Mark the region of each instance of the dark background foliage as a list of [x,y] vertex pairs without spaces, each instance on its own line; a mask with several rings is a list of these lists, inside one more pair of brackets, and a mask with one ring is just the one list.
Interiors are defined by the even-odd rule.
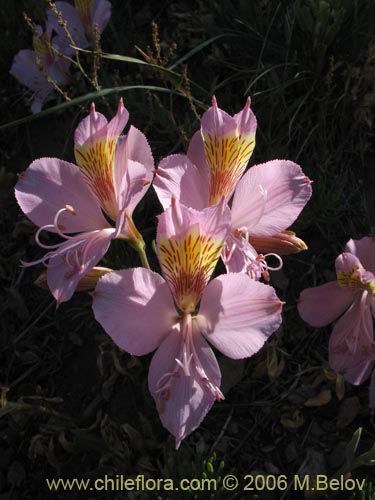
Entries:
[[[374,234],[375,197],[374,142],[375,64],[375,2],[348,0],[158,1],[112,0],[113,16],[101,39],[103,52],[141,59],[146,65],[127,60],[101,58],[98,79],[102,89],[123,88],[104,97],[77,71],[75,84],[65,90],[71,99],[95,93],[73,105],[55,93],[44,106],[53,112],[31,117],[24,96],[25,90],[8,72],[16,51],[31,46],[31,34],[22,17],[23,10],[37,23],[44,22],[45,0],[0,0],[1,46],[1,153],[0,176],[1,245],[0,274],[1,288],[0,383],[5,403],[0,411],[0,500],[59,498],[124,499],[124,493],[48,492],[45,477],[101,477],[105,474],[144,475],[151,478],[215,477],[231,473],[285,474],[291,481],[294,474],[326,474],[331,477],[343,470],[369,482],[363,498],[372,498],[369,483],[374,476],[372,467],[356,467],[348,445],[358,426],[363,428],[356,457],[374,445],[374,427],[368,404],[368,384],[354,388],[328,369],[327,347],[330,329],[310,329],[298,316],[295,305],[301,289],[334,279],[334,260],[349,239]],[[12,194],[17,175],[36,158],[53,155],[73,162],[73,132],[77,124],[87,113],[91,100],[107,117],[113,116],[120,95],[130,113],[131,123],[147,133],[156,161],[173,152],[184,152],[214,94],[221,108],[232,114],[240,110],[249,94],[258,122],[257,143],[251,164],[284,157],[299,163],[313,182],[313,197],[293,228],[306,242],[310,250],[284,259],[284,268],[271,277],[281,299],[286,301],[283,325],[256,357],[237,363],[220,357],[226,401],[215,405],[200,427],[175,452],[173,439],[162,427],[147,388],[147,374],[150,357],[136,358],[118,350],[92,317],[90,295],[77,294],[57,310],[49,292],[33,286],[42,268],[21,268],[19,262],[40,257],[41,251],[34,242],[35,227],[22,215]],[[136,221],[147,242],[151,244],[160,207],[151,190],[136,212]],[[139,265],[137,254],[122,242],[116,242],[103,262],[114,269]],[[301,498],[302,493],[289,491],[252,494],[217,492],[211,498]],[[162,493],[160,498],[210,498],[208,493]],[[157,498],[156,493],[132,493],[125,498]],[[91,55],[81,55],[89,73],[92,67]],[[339,493],[337,498],[361,498],[358,493]]]

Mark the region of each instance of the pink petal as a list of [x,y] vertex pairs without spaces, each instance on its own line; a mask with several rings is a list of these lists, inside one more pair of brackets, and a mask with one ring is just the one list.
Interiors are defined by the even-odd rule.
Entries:
[[187,155],[189,160],[196,166],[199,171],[202,178],[202,186],[207,186],[208,190],[210,181],[209,176],[209,168],[207,163],[203,140],[201,131],[199,129],[193,136],[189,144]]
[[238,183],[234,196],[232,206],[232,228],[239,228],[246,227],[251,235],[262,236],[272,235],[284,230],[292,224],[306,204],[312,193],[311,184],[298,165],[288,160],[275,160],[251,167]]
[[[71,298],[79,282],[101,259],[107,251],[113,236],[114,230],[109,228],[103,230],[80,234],[62,244],[50,259],[48,263],[47,276],[47,282],[50,289],[57,302],[61,303]],[[71,250],[72,244],[76,241],[80,243]]]
[[126,137],[120,137],[116,149],[114,173],[115,175],[115,184],[117,192],[117,197],[119,196],[118,191],[124,192],[124,186],[126,185],[127,198],[125,203],[123,195],[121,200],[117,199],[119,211],[126,206],[129,216],[148,190],[152,180],[154,164],[152,154],[146,138],[142,132],[131,125],[129,132]]
[[375,273],[375,237],[364,237],[359,240],[349,240],[345,248],[345,252],[349,252],[357,256],[364,268],[373,273]]
[[[97,141],[116,138],[116,140],[123,130],[128,120],[129,114],[125,107],[123,105],[122,100],[120,100],[117,112],[114,118],[109,123],[104,115],[96,111],[94,103],[93,105],[92,103],[89,115],[80,122],[75,131],[74,139],[76,150],[77,148],[79,152],[82,146],[93,146]],[[77,162],[79,165],[79,160],[77,157]]]
[[[35,224],[41,227],[45,225],[54,223],[54,219],[58,211],[69,205],[74,209],[76,215],[66,212],[61,214],[57,221],[63,232],[71,232],[88,231],[109,227],[102,214],[98,201],[84,181],[77,166],[56,158],[43,158],[34,161],[26,171],[21,174],[15,188],[15,195],[22,210]],[[50,227],[49,231],[55,231]]]
[[89,116],[84,119],[78,126],[75,132],[75,143],[74,150],[77,163],[86,181],[97,197],[100,202],[102,208],[112,220],[116,220],[118,214],[115,187],[115,177],[114,173],[115,155],[117,143],[119,136],[127,122],[129,114],[123,105],[122,100],[120,100],[117,113],[113,119],[108,123],[105,117],[95,111],[95,106],[92,104]]
[[108,130],[106,131],[106,135],[108,139],[115,138],[117,139],[119,137],[128,121],[129,117],[129,113],[125,107],[124,108],[122,97],[119,102],[116,114],[110,121],[108,124]]
[[120,190],[116,193],[117,203],[117,207],[118,213],[126,209],[130,217],[136,205],[144,195],[149,185],[146,179],[146,170],[143,164],[130,160],[126,160],[127,168],[121,180],[120,184],[116,187]]
[[359,292],[357,295],[353,304],[347,312],[338,320],[333,329],[329,342],[329,363],[333,370],[340,372],[358,368],[361,364],[375,359],[375,347],[373,325],[371,312],[367,298],[367,292]]
[[120,348],[132,354],[139,355],[146,354],[156,349],[171,330],[173,325],[178,321],[177,315],[168,286],[161,276],[149,270],[142,268],[138,268],[111,272],[100,279],[94,293],[93,308],[96,319]]
[[128,150],[129,159],[143,164],[148,174],[153,174],[154,166],[154,161],[153,157],[152,152],[147,139],[145,135],[139,130],[135,126],[130,126],[129,132],[126,136],[126,146]]
[[244,109],[233,118],[222,110],[218,108],[215,97],[213,100],[213,105],[203,116],[201,122],[201,131],[206,159],[206,164],[209,170],[210,186],[210,204],[218,203],[222,196],[228,201],[244,171],[253,151],[255,144],[255,138],[256,120],[250,108],[250,100],[248,99]]
[[[67,22],[67,28],[73,39],[75,46],[85,49],[85,48],[89,47],[90,43],[87,39],[82,22],[78,12],[75,7],[64,1],[55,1],[57,11],[61,12],[63,20]],[[69,39],[66,35],[64,28],[58,24],[58,20],[56,15],[52,13],[50,9],[47,10],[48,18],[48,22],[53,28],[60,38],[60,43],[64,53],[68,55],[72,55],[75,50],[71,48]]]
[[197,168],[185,155],[177,154],[179,155],[171,155],[161,161],[156,171],[153,186],[164,209],[170,207],[172,195],[185,206],[201,210],[209,205],[209,184],[207,176],[202,176],[202,171]]
[[232,134],[237,135],[237,124],[235,120],[227,113],[219,108],[218,109],[217,103],[214,97],[212,107],[209,108],[203,115],[201,119],[201,125],[202,135],[205,136],[206,134],[215,137],[221,137]]
[[102,33],[108,23],[111,16],[111,10],[112,4],[107,0],[94,0],[93,17],[93,25],[97,24],[99,28],[99,32]]
[[[152,359],[149,372],[149,389],[155,400],[161,421],[165,428],[176,437],[177,449],[181,441],[198,427],[212,406],[215,400],[213,393],[207,389],[206,384],[202,381],[201,374],[196,368],[194,358],[190,363],[190,374],[186,375],[175,360],[180,358],[184,340],[181,334],[180,325],[177,325],[159,347]],[[203,366],[207,376],[212,383],[219,387],[221,382],[221,376],[218,364],[212,351],[197,330],[194,335],[194,346],[198,362]],[[159,390],[165,386],[164,392]]]
[[198,319],[202,333],[210,343],[228,357],[235,359],[239,359],[252,356],[261,348],[266,340],[281,325],[281,314],[282,304],[271,286],[255,281],[243,274],[227,274],[214,279],[209,283],[202,296]]
[[348,279],[351,275],[351,274],[358,269],[362,267],[360,260],[356,256],[351,253],[344,252],[336,258],[335,263],[336,273],[349,273]]
[[176,200],[162,214],[158,216],[158,240],[165,238],[169,239],[174,236],[178,238],[182,238],[188,233],[192,226],[197,225],[202,229],[202,233],[224,242],[229,232],[230,226],[230,211],[227,205],[223,203],[210,207],[204,209],[200,211],[185,206]]
[[321,327],[327,325],[336,319],[349,307],[353,300],[353,293],[351,289],[347,287],[340,287],[336,280],[313,288],[308,288],[302,291],[297,305],[298,311],[302,319],[314,327]]
[[359,385],[368,379],[370,375],[374,368],[374,360],[366,360],[354,368],[348,369],[345,372],[345,379],[349,382],[354,385]]
[[258,253],[250,243],[242,236],[236,236],[232,233],[227,238],[222,253],[222,259],[226,268],[228,273],[247,273],[252,278],[258,280],[262,278],[263,274],[262,262],[258,260]]
[[74,137],[74,141],[77,146],[83,146],[87,141],[91,142],[96,139],[106,135],[107,128],[108,122],[105,116],[100,113],[96,111],[94,103],[93,105],[92,103],[89,115],[82,120],[77,127],[75,131]]
[[170,287],[177,305],[183,312],[192,312],[198,303],[205,286],[208,282],[220,256],[221,250],[230,228],[230,210],[224,203],[198,211],[186,207],[173,199],[172,204],[164,213],[160,215],[157,233],[157,245],[158,255],[163,274]]
[[[23,85],[30,89],[34,94],[31,109],[32,113],[37,113],[41,111],[42,104],[48,95],[53,89],[53,85],[49,82],[47,80],[36,64],[35,59],[37,54],[32,50],[25,49],[18,52],[14,58],[10,71],[11,74]],[[62,86],[66,81],[60,81]]]
[[257,126],[257,122],[256,118],[254,114],[250,108],[251,103],[250,98],[248,98],[245,105],[244,109],[238,113],[233,116],[233,120],[234,119],[237,125],[240,136],[245,136],[243,137],[251,136],[255,136]]

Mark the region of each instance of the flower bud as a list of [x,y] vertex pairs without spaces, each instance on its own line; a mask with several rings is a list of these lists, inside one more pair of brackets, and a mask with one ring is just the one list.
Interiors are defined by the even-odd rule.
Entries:
[[[103,267],[94,267],[79,281],[76,290],[78,292],[91,290],[95,288],[98,280],[104,275],[112,271],[112,269]],[[49,289],[47,281],[47,271],[43,271],[40,275],[35,281],[34,284],[43,289]]]
[[273,253],[280,255],[285,255],[297,253],[308,248],[304,241],[297,237],[293,231],[286,230],[271,236],[249,236],[249,243],[255,248],[257,252],[264,254]]

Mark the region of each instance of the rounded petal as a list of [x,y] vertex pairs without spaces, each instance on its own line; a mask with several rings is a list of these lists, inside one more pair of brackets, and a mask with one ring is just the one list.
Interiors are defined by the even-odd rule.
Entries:
[[161,161],[155,173],[155,177],[153,185],[160,202],[164,209],[170,207],[172,195],[185,206],[200,210],[209,206],[209,181],[201,173],[202,171],[195,166],[186,155],[178,154],[176,155],[171,155]]
[[252,356],[261,348],[266,340],[281,325],[281,316],[282,304],[271,286],[255,281],[243,274],[227,274],[214,279],[209,283],[202,296],[198,319],[201,331],[208,341],[228,357],[235,359],[239,359]]
[[[33,223],[41,227],[53,223],[57,212],[68,205],[74,209],[75,215],[70,211],[61,214],[58,219],[59,228],[64,232],[72,232],[89,231],[108,227],[108,224],[104,218],[97,200],[83,179],[77,166],[56,158],[43,158],[34,161],[20,176],[15,188],[15,194],[20,207]],[[48,231],[55,231],[51,227]]]
[[[56,300],[58,304],[66,301],[70,299],[75,291],[80,280],[98,263],[108,250],[115,229],[108,228],[103,230],[80,234],[62,244],[48,262],[47,277],[48,286]],[[72,249],[72,245],[77,242],[79,244]]]
[[232,209],[232,228],[239,228],[244,227],[248,228],[250,235],[259,236],[268,236],[283,231],[293,223],[309,199],[312,192],[311,183],[297,164],[287,160],[275,160],[251,167],[239,181],[233,198]]
[[345,251],[353,254],[358,257],[363,267],[370,272],[375,273],[375,237],[364,237],[359,240],[349,240],[345,247]]
[[[161,421],[165,428],[176,437],[177,449],[181,441],[198,427],[212,406],[215,400],[213,393],[208,390],[200,374],[196,368],[194,360],[190,364],[190,373],[185,375],[176,362],[180,357],[184,341],[181,336],[180,325],[177,325],[159,347],[152,359],[149,372],[149,389],[155,400]],[[194,340],[195,353],[207,376],[212,383],[219,387],[221,382],[220,369],[211,348],[197,331]],[[165,386],[164,393],[159,390]]]
[[339,372],[345,372],[352,369],[357,369],[363,364],[370,361],[374,361],[375,357],[375,348],[373,324],[371,311],[367,299],[368,297],[367,292],[359,292],[357,295],[353,304],[347,312],[338,320],[333,329],[329,342],[329,362],[332,369]]
[[336,280],[313,288],[308,288],[302,291],[297,306],[301,318],[309,324],[315,327],[321,327],[327,325],[335,320],[350,306],[353,301],[353,293],[351,289],[347,287],[340,287]]
[[144,268],[137,268],[111,272],[100,279],[94,293],[93,308],[96,319],[120,348],[134,355],[143,355],[155,350],[169,333],[178,318],[168,286],[160,275]]

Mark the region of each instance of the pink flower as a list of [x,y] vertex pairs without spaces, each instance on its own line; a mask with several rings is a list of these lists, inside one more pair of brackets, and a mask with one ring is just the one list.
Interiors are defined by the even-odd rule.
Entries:
[[[69,32],[76,46],[83,49],[94,46],[94,25],[97,25],[100,35],[107,25],[111,15],[111,3],[107,0],[74,0],[74,6],[64,1],[55,1],[57,11],[61,13],[62,18],[66,23],[66,28]],[[60,42],[64,49],[64,53],[70,54],[75,50],[70,47],[70,42],[66,35],[64,28],[58,24],[58,20],[55,13],[48,11],[48,20],[60,38]]]
[[51,41],[51,35],[52,29],[51,25],[47,24],[47,28],[44,34],[41,28],[37,26],[37,33],[34,37],[33,42],[34,50],[26,49],[19,51],[16,55],[11,66],[10,73],[22,84],[29,88],[33,93],[31,110],[34,114],[40,111],[43,103],[54,87],[52,83],[48,80],[50,78],[59,86],[67,85],[71,80],[69,72],[70,61],[58,54],[55,50],[60,52],[61,49],[56,38]]
[[[360,240],[351,240],[346,244],[345,252],[338,256],[336,260],[336,270],[337,280],[314,288],[305,289],[301,294],[298,305],[299,314],[308,323],[313,326],[322,327],[338,319],[333,329],[329,343],[329,361],[331,368],[338,372],[342,372],[349,382],[356,385],[360,384],[370,376],[375,364],[375,347],[373,325],[373,317],[375,318],[375,238],[371,237],[365,237]],[[373,374],[370,390],[370,405],[375,408],[375,378]]]
[[[31,221],[40,227],[35,236],[37,243],[48,251],[42,258],[24,265],[30,266],[39,263],[46,263],[48,286],[58,303],[70,299],[79,282],[100,260],[106,252],[112,239],[119,237],[130,240],[136,245],[144,243],[132,220],[132,211],[145,193],[152,179],[153,159],[146,137],[138,130],[131,126],[127,136],[119,136],[128,120],[128,113],[121,100],[116,115],[110,122],[92,106],[90,115],[80,122],[75,132],[75,153],[77,165],[55,158],[43,158],[34,161],[24,173],[20,174],[15,190],[17,200],[21,208]],[[58,234],[65,241],[52,245],[45,245],[40,240],[40,233],[45,230]],[[113,225],[104,217],[102,211],[113,221]]]
[[[256,120],[250,108],[249,98],[243,110],[233,117],[218,108],[214,98],[213,105],[202,117],[201,130],[193,136],[186,155],[172,155],[163,160],[158,166],[153,185],[164,208],[170,205],[171,194],[184,204],[199,210],[216,203],[223,197],[228,202],[234,192],[231,208],[231,232],[225,244],[222,255],[223,260],[229,272],[247,272],[252,278],[268,277],[268,265],[263,255],[259,255],[250,242],[257,238],[262,238],[262,243],[278,251],[280,247],[285,250],[285,245],[280,245],[278,235],[286,230],[295,220],[311,196],[311,183],[297,164],[287,160],[275,160],[253,166],[243,175],[255,144]],[[292,250],[307,248],[301,240],[293,240]],[[280,265],[276,269],[282,267],[281,259],[276,255]]]
[[157,237],[157,250],[164,278],[149,270],[141,268],[112,272],[101,278],[94,293],[93,309],[96,318],[118,346],[134,355],[143,355],[157,349],[152,359],[149,374],[149,389],[156,402],[156,407],[163,424],[176,438],[176,447],[189,434],[197,428],[215,401],[225,398],[220,390],[221,374],[217,361],[207,341],[224,354],[235,359],[251,356],[261,348],[268,336],[277,329],[281,321],[281,303],[270,286],[254,281],[242,274],[227,274],[208,282],[220,255],[223,243],[230,229],[230,215],[228,207],[223,203],[198,211],[182,206],[174,199],[171,206],[159,218]]

